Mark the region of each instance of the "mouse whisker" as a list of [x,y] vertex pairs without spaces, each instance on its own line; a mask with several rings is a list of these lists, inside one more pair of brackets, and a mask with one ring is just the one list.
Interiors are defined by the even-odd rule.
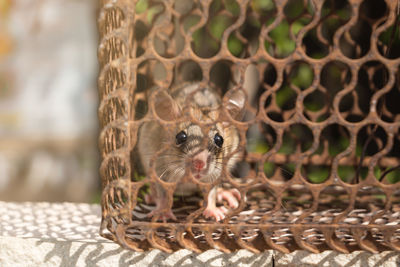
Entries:
[[162,155],[157,157],[157,159],[169,158],[174,157],[180,158],[184,159],[185,157],[184,155],[174,154],[162,154]]
[[179,161],[170,161],[168,162],[167,162],[161,165],[156,166],[156,168],[160,170],[167,169],[172,169],[178,167],[179,167],[179,166],[181,162]]

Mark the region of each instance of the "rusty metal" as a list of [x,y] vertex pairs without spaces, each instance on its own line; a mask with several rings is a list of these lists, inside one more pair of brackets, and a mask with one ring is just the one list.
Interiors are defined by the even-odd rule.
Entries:
[[[169,252],[184,248],[199,252],[212,248],[227,252],[242,248],[257,252],[269,249],[276,249],[285,253],[298,249],[319,252],[330,249],[346,253],[360,249],[372,252],[387,250],[400,250],[400,181],[398,171],[396,177],[380,179],[379,174],[400,164],[400,113],[399,109],[400,57],[385,36],[396,36],[390,33],[398,18],[398,0],[374,1],[350,0],[346,1],[292,0],[257,1],[253,0],[223,1],[155,1],[102,0],[98,23],[100,35],[99,56],[100,67],[99,82],[101,134],[99,138],[102,160],[100,171],[103,185],[101,234],[125,247],[138,251],[156,248]],[[135,162],[135,150],[139,127],[144,121],[155,120],[165,125],[147,105],[150,87],[171,88],[174,83],[192,80],[214,85],[222,91],[229,89],[228,83],[217,79],[213,73],[221,66],[227,66],[231,73],[223,78],[240,87],[244,81],[246,68],[253,63],[258,73],[259,89],[254,103],[247,103],[247,110],[254,115],[243,122],[229,121],[245,136],[249,128],[255,125],[260,138],[269,145],[263,152],[248,150],[244,160],[251,169],[246,176],[235,180],[226,177],[222,180],[248,197],[221,222],[214,222],[201,217],[201,201],[204,197],[198,196],[174,203],[173,209],[179,221],[160,222],[145,216],[152,208],[142,202],[143,188],[152,182],[157,182],[154,177],[138,178]],[[314,168],[328,169],[324,179],[311,179]],[[213,20],[223,17],[225,25],[220,33],[213,26]],[[279,39],[284,27],[289,27],[286,39]],[[346,144],[337,143],[335,135],[342,135]],[[301,74],[308,71],[313,76],[309,82]],[[241,144],[244,149],[251,139],[242,138]],[[271,170],[264,171],[266,164],[272,164]],[[183,73],[192,66],[192,75]],[[290,91],[287,98],[281,90]],[[286,48],[281,44],[282,40],[288,44]],[[343,174],[345,166],[350,174]]]

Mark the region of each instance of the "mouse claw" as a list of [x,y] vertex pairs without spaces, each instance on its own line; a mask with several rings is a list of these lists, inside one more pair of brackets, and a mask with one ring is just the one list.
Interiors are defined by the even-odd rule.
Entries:
[[241,197],[240,193],[236,188],[227,190],[220,188],[218,188],[217,195],[217,201],[219,202],[223,202],[221,201],[225,200],[227,201],[230,208],[234,209],[238,208]]
[[227,215],[228,211],[225,207],[221,206],[223,207],[208,207],[204,210],[203,215],[207,218],[215,218],[216,221],[220,221],[224,219],[226,213]]

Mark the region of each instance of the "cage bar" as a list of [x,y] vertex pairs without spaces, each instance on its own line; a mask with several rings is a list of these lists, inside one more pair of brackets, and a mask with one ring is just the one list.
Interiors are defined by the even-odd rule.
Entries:
[[[101,235],[117,242],[127,248],[140,251],[156,248],[169,252],[184,248],[199,252],[212,248],[227,252],[243,248],[255,252],[272,249],[287,253],[301,248],[316,253],[329,249],[345,253],[360,249],[376,253],[385,250],[400,250],[400,129],[400,67],[399,2],[395,0],[366,1],[356,0],[327,1],[309,0],[171,0],[167,1],[145,0],[134,1],[118,0],[103,0],[98,21],[100,40],[98,55],[100,64],[99,85],[100,107],[98,112],[101,128],[99,142],[102,158],[100,170],[103,186]],[[157,110],[159,95],[164,92],[170,94],[183,84],[196,84],[200,87],[213,87],[222,98],[216,123],[225,123],[235,128],[240,141],[236,150],[241,156],[233,172],[224,166],[221,176],[212,184],[199,184],[199,193],[189,196],[174,194],[176,183],[162,183],[177,220],[164,221],[158,216],[147,216],[155,207],[144,200],[151,192],[148,188],[160,183],[155,171],[143,171],[138,150],[141,126],[151,121],[158,123],[162,129],[171,129],[183,120],[166,120]],[[236,189],[240,194],[239,207],[233,208],[222,201],[228,212],[223,220],[217,221],[203,216],[208,194],[215,185],[226,190]],[[238,91],[243,92],[246,100],[243,119],[237,120],[232,117],[226,104],[229,96]],[[183,113],[184,121],[198,124],[204,132],[212,123],[197,121],[187,108]],[[184,180],[194,182],[194,177],[186,173]]]

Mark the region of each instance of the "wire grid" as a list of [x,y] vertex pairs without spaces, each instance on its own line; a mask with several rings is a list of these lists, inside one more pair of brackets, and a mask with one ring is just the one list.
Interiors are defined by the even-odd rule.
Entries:
[[[255,252],[272,249],[287,253],[297,249],[304,249],[315,253],[330,249],[345,253],[360,249],[372,252],[400,249],[400,192],[399,173],[390,169],[399,165],[400,125],[398,104],[400,71],[398,50],[389,46],[394,26],[398,21],[398,0],[364,1],[359,0],[337,1],[280,0],[270,1],[151,1],[103,0],[98,22],[100,35],[99,56],[100,67],[99,82],[101,134],[98,140],[102,155],[101,173],[103,189],[101,235],[117,242],[127,248],[139,251],[156,248],[169,252],[184,248],[199,252],[212,248],[227,252],[242,248]],[[235,179],[230,175],[221,178],[221,183],[239,190],[242,197],[239,208],[232,210],[221,223],[206,219],[201,215],[208,188],[204,193],[174,202],[172,209],[179,220],[164,222],[145,216],[154,208],[142,200],[146,186],[158,180],[151,176],[139,180],[135,151],[139,128],[145,121],[154,120],[165,126],[174,124],[161,119],[153,109],[154,98],[148,93],[153,86],[167,91],[177,83],[190,81],[213,86],[223,94],[230,90],[242,89],[249,65],[255,66],[257,89],[255,102],[248,97],[245,121],[236,121],[229,117],[225,119],[240,131],[240,145],[246,152],[241,164],[247,171]]]

